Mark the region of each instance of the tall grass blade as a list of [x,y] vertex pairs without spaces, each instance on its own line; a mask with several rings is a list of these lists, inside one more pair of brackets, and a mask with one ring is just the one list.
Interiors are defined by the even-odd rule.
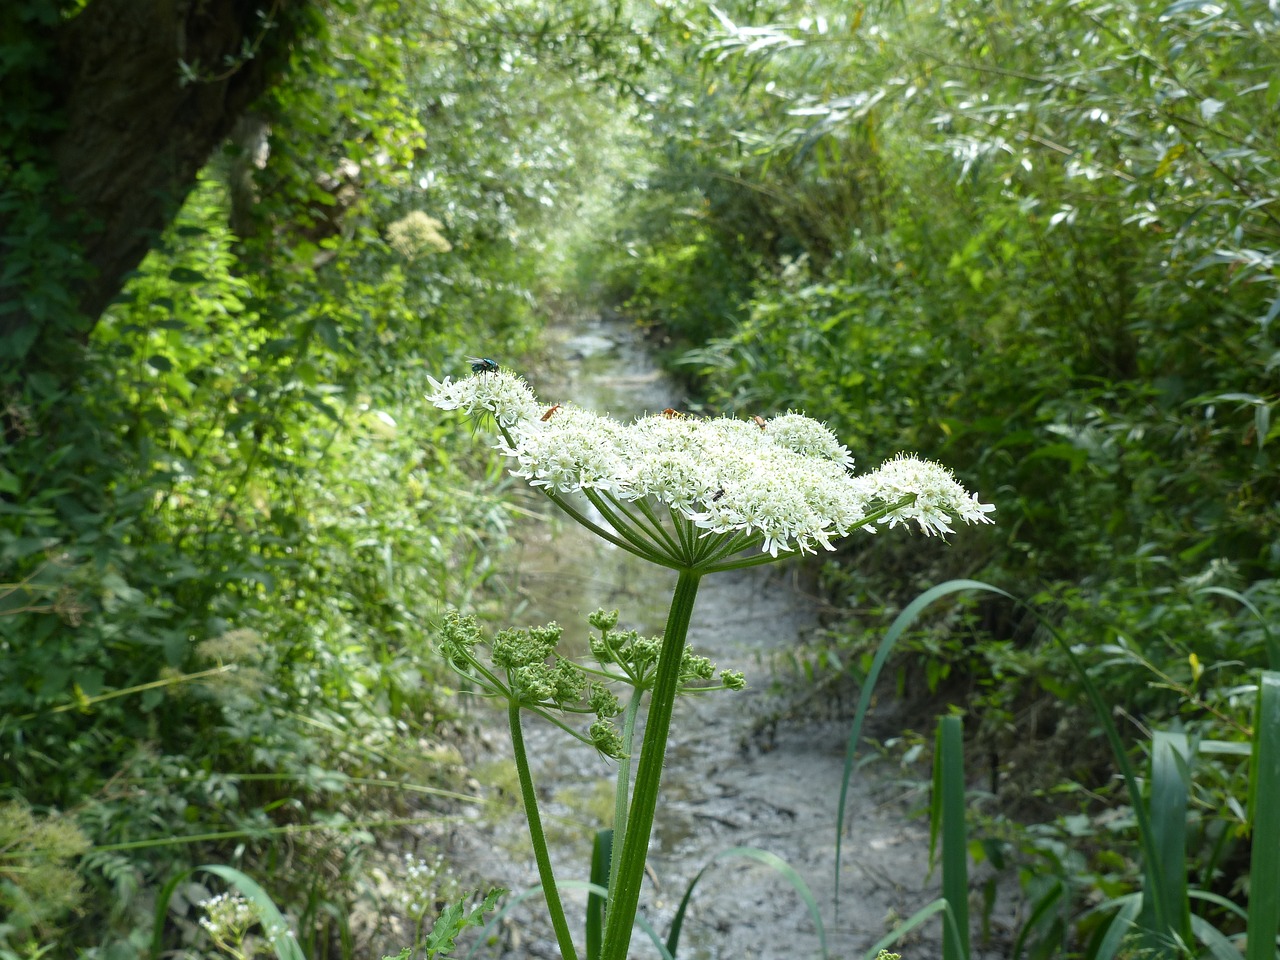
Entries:
[[1268,665],[1271,670],[1280,671],[1280,638],[1272,629],[1268,619],[1249,598],[1237,591],[1222,586],[1210,586],[1194,591],[1198,594],[1208,594],[1219,595],[1234,600],[1247,609],[1253,615],[1260,625],[1263,631],[1268,660]]
[[715,855],[690,882],[673,919],[666,946],[666,950],[670,957],[675,958],[684,919],[695,888],[706,872],[719,861],[732,858],[744,858],[753,859],[776,871],[793,887],[804,903],[809,912],[819,939],[821,957],[825,960],[827,953],[825,930],[817,903],[804,879],[788,864],[775,854],[757,848],[741,846],[729,848]]
[[[847,748],[837,819],[836,854],[836,888],[838,897],[841,845],[848,789],[862,726],[875,683],[894,644],[904,631],[926,607],[941,597],[968,590],[978,590],[1004,597],[1028,611],[1059,645],[1081,684],[1107,739],[1126,786],[1137,825],[1147,889],[1156,890],[1158,883],[1155,872],[1159,860],[1147,811],[1137,777],[1111,716],[1110,709],[1084,665],[1060,632],[1034,608],[1001,589],[980,581],[956,579],[931,588],[906,607],[893,622],[880,644],[861,691]],[[1156,940],[1170,941],[1171,918],[1166,917],[1164,903],[1158,898],[1152,898],[1152,917],[1148,927]]]
[[1241,952],[1231,941],[1207,920],[1201,917],[1192,915],[1190,920],[1192,928],[1197,940],[1204,944],[1213,960],[1240,960]]
[[889,948],[934,915],[940,913],[944,913],[944,922],[954,924],[949,905],[945,899],[940,897],[919,910],[905,921],[883,937],[863,954],[863,960],[874,960],[881,950]]
[[943,960],[969,960],[970,950],[968,902],[967,842],[962,720],[955,715],[940,718],[936,737],[934,794],[932,802],[940,825],[942,853],[942,893],[949,906],[954,925],[944,931]]
[[1246,960],[1275,960],[1277,931],[1280,927],[1280,672],[1263,671],[1260,676],[1254,722],[1253,753],[1251,758],[1248,809],[1252,838],[1250,889],[1248,912]]
[[1186,857],[1189,743],[1185,734],[1177,731],[1154,731],[1152,740],[1150,818],[1153,840],[1159,859],[1152,874],[1157,879],[1157,887],[1145,891],[1151,900],[1159,898],[1163,905],[1163,913],[1170,923],[1171,932],[1176,932],[1184,944],[1190,944],[1192,935],[1187,887],[1187,862]]
[[1037,900],[1014,942],[1010,955],[1013,960],[1019,960],[1028,940],[1037,927],[1062,904],[1066,891],[1064,884],[1060,881],[1056,881],[1043,896]]
[[[607,898],[593,889],[588,896],[585,925],[586,933],[586,952],[587,960],[598,960],[603,942],[604,917]],[[594,837],[590,879],[593,886],[608,890],[612,851],[613,829],[601,829]]]
[[974,589],[991,590],[1013,599],[1010,595],[979,581],[965,580],[952,580],[934,587],[919,596],[898,615],[888,629],[878,648],[862,685],[847,744],[837,812],[835,866],[836,907],[838,912],[844,826],[849,790],[862,728],[878,678],[896,642],[930,604],[946,595]]
[[[486,940],[496,932],[505,918],[514,908],[527,899],[544,893],[542,885],[535,885],[512,896],[503,906],[484,926],[477,941],[466,954],[466,960],[476,957]],[[643,916],[637,914],[634,923],[649,938],[662,960],[674,960],[657,933]],[[589,896],[594,895],[603,899],[608,896],[607,888],[602,885],[581,881],[566,880],[559,884],[560,888],[567,890],[586,890]]]
[[1142,909],[1143,903],[1143,895],[1139,893],[1120,898],[1112,903],[1119,903],[1120,907],[1102,939],[1094,955],[1093,960],[1114,960],[1127,938],[1139,929],[1137,919]]

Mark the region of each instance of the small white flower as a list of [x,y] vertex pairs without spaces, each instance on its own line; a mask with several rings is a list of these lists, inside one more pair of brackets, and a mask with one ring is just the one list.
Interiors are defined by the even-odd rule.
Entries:
[[533,417],[511,424],[509,432],[515,443],[501,442],[497,447],[503,454],[516,460],[520,466],[511,470],[513,475],[528,480],[533,486],[545,486],[558,493],[573,493],[585,487],[612,491],[616,488],[620,471],[619,446],[623,440],[622,427],[614,421],[566,404],[546,421]]
[[993,505],[980,503],[957,482],[950,470],[939,464],[901,454],[861,480],[871,495],[882,501],[891,502],[909,494],[917,495],[914,503],[896,510],[882,521],[891,527],[903,522],[916,521],[926,534],[954,532],[950,526],[953,514],[966,522],[993,522],[985,515],[995,509]]
[[503,370],[481,373],[456,382],[447,376],[442,383],[428,376],[432,391],[427,400],[441,409],[460,409],[469,415],[486,412],[493,414],[499,424],[509,428],[540,413],[534,394],[523,379]]
[[785,415],[776,417],[766,422],[765,431],[776,443],[806,456],[819,457],[837,462],[851,471],[854,467],[854,459],[846,446],[842,445],[831,431],[823,424],[797,413],[789,412]]

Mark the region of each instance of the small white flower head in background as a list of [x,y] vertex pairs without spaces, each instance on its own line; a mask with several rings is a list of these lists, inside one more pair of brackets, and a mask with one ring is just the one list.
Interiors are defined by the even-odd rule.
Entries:
[[214,941],[223,944],[241,944],[251,928],[258,924],[261,918],[257,907],[240,894],[223,893],[202,901],[197,904],[206,914],[200,918],[199,924]]
[[[460,409],[471,415],[492,414],[503,435],[497,449],[516,463],[511,472],[555,496],[579,493],[606,497],[622,510],[638,501],[664,505],[675,519],[701,529],[703,537],[743,538],[742,549],[755,545],[770,555],[834,549],[832,541],[859,527],[874,533],[876,522],[893,526],[914,521],[926,534],[948,534],[954,517],[969,523],[987,523],[993,507],[968,494],[944,466],[901,455],[870,474],[854,476],[852,454],[823,423],[793,412],[771,419],[696,418],[669,411],[623,424],[567,404],[541,405],[520,377],[501,371],[479,373],[456,383],[432,381],[431,402],[442,409]],[[689,556],[679,556],[655,539],[646,545],[676,565],[693,563]]]
[[402,218],[390,224],[387,229],[387,238],[390,245],[405,258],[410,260],[427,255],[451,252],[452,246],[443,233],[445,224],[424,212],[415,210],[408,213]]
[[432,390],[427,399],[439,409],[458,409],[470,416],[479,417],[486,413],[493,415],[500,426],[509,429],[522,421],[537,417],[542,412],[532,391],[522,378],[499,368],[499,371],[478,373],[455,382],[447,376],[443,382],[428,377]]
[[818,457],[839,463],[851,471],[854,467],[854,460],[850,452],[825,425],[798,413],[789,412],[785,415],[768,420],[763,429],[776,443],[806,456]]
[[890,527],[910,521],[916,521],[926,534],[944,534],[953,532],[950,524],[954,516],[968,523],[992,523],[986,514],[994,510],[994,505],[981,503],[958,483],[949,469],[939,464],[900,454],[860,480],[868,489],[868,494],[883,502],[892,502],[910,494],[917,495],[914,502],[893,512],[884,520]]

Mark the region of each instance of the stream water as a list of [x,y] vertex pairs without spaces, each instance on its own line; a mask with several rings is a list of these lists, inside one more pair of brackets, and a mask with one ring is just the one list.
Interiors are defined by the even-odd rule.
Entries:
[[[778,685],[774,663],[817,621],[816,603],[798,587],[795,565],[783,563],[712,576],[702,582],[689,635],[694,651],[747,676],[747,690],[681,698],[676,707],[641,912],[663,938],[688,883],[720,853],[748,845],[779,855],[805,879],[820,907],[829,957],[859,957],[888,930],[937,896],[936,882],[927,884],[927,822],[907,812],[924,801],[912,785],[895,782],[896,766],[874,763],[856,778],[850,794],[837,919],[834,892],[835,818],[849,720],[822,715],[776,717],[795,701],[794,686]],[[531,497],[527,504],[539,515],[524,524],[506,576],[512,585],[512,626],[557,621],[565,627],[567,653],[584,649],[586,615],[599,607],[622,610],[620,626],[660,635],[675,580],[674,573],[645,563],[543,510],[547,503]],[[725,855],[701,879],[684,925],[678,956],[700,960],[818,957],[821,949],[813,918],[784,878],[756,861]],[[672,385],[655,367],[640,335],[626,323],[590,318],[553,330],[559,362],[552,381],[532,384],[549,404],[565,398],[620,419],[681,405]],[[532,716],[525,731],[558,878],[586,880],[592,836],[609,821],[614,770],[589,749]],[[537,885],[537,875],[522,815],[514,803],[507,817],[488,807],[481,818],[451,835],[446,856],[486,883],[519,891]],[[502,941],[490,956],[559,958],[540,900],[531,899],[510,913]],[[475,707],[489,755],[475,758],[478,779],[512,795],[517,791],[503,711],[483,705]],[[935,922],[896,948],[907,960],[940,956]],[[571,929],[581,932],[585,895],[566,893]],[[650,958],[658,952],[637,934],[631,955]],[[1000,956],[975,949],[974,958]]]

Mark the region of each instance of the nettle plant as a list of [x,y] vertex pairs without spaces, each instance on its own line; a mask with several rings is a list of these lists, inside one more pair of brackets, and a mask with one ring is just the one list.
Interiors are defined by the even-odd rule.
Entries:
[[[460,672],[508,703],[512,739],[531,837],[550,916],[564,960],[577,958],[555,882],[523,742],[521,712],[527,709],[542,715],[618,763],[615,817],[602,927],[593,937],[588,915],[588,960],[625,960],[632,937],[675,697],[683,691],[742,687],[742,675],[724,671],[716,684],[712,664],[686,650],[686,637],[701,578],[833,547],[833,541],[854,532],[915,523],[926,534],[948,534],[952,522],[987,523],[993,507],[967,492],[944,466],[902,455],[867,474],[855,475],[853,456],[823,424],[794,412],[771,419],[696,418],[669,410],[625,424],[569,404],[541,404],[524,380],[486,359],[473,362],[475,374],[460,381],[432,382],[431,402],[440,409],[457,410],[497,426],[499,451],[515,463],[510,472],[540,489],[566,514],[615,546],[679,573],[663,636],[650,640],[616,630],[618,615],[599,612],[589,619],[599,633],[590,646],[599,666],[585,666],[557,655],[558,626],[500,631],[489,645],[488,665],[476,654],[483,637],[473,618],[450,616],[442,628],[442,652]],[[557,715],[595,714],[586,736]],[[648,701],[638,759],[632,742],[646,692]],[[625,704],[613,691],[624,686],[632,690]]]

